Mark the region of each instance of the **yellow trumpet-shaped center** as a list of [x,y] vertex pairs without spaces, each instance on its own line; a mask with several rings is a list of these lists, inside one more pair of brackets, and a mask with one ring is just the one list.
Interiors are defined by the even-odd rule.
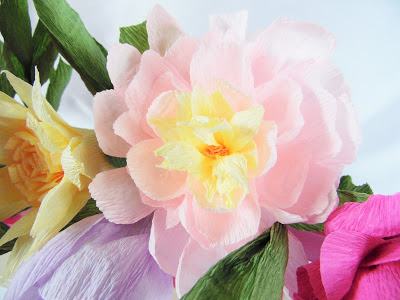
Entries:
[[256,169],[258,162],[257,146],[254,140],[263,118],[264,110],[262,106],[256,106],[246,110],[234,112],[230,104],[219,90],[209,96],[196,87],[192,93],[175,93],[172,98],[177,102],[178,109],[175,118],[149,118],[148,121],[158,135],[164,140],[165,144],[154,152],[156,156],[161,156],[165,160],[158,166],[166,169],[184,171],[188,173],[187,185],[197,202],[201,207],[220,212],[235,209],[249,191],[248,182],[249,176],[247,171]]
[[8,170],[11,180],[18,189],[21,194],[29,201],[32,206],[39,206],[42,197],[62,180],[64,173],[61,164],[61,154],[57,153],[50,153],[40,142],[37,136],[32,132],[27,129],[15,133],[6,143],[5,148],[9,150],[8,165]]

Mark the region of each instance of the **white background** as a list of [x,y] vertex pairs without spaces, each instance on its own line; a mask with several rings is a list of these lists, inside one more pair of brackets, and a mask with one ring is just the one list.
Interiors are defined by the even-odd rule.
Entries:
[[[400,75],[400,1],[337,0],[333,1],[309,0],[277,0],[261,1],[213,0],[191,1],[159,1],[178,21],[189,34],[196,36],[202,35],[208,30],[208,14],[228,13],[240,10],[248,10],[249,14],[248,34],[257,29],[265,28],[278,17],[288,17],[298,21],[310,21],[321,25],[337,37],[337,48],[332,59],[342,71],[352,90],[353,100],[363,134],[363,139],[357,161],[345,169],[344,174],[351,174],[356,184],[368,182],[376,194],[393,194],[400,191]],[[118,41],[119,27],[137,24],[145,20],[149,11],[157,1],[109,0],[68,0],[72,7],[80,14],[90,33],[107,48]],[[92,96],[83,85],[78,75],[74,73],[70,84],[66,90],[61,103],[60,112],[65,119],[73,125],[92,128],[94,123],[91,111]],[[31,15],[35,23],[34,8],[29,0]]]
[[[208,29],[208,14],[235,12],[239,10],[249,10],[248,34],[257,29],[264,29],[278,17],[288,17],[298,21],[310,21],[321,25],[337,37],[337,47],[332,59],[342,71],[352,90],[352,97],[359,119],[363,137],[357,161],[345,169],[344,174],[350,174],[357,185],[368,181],[376,194],[393,194],[400,191],[400,76],[400,1],[368,1],[364,0],[356,1],[287,0],[261,1],[219,1],[215,0],[191,1],[159,1],[178,21],[189,34],[196,36],[204,34]],[[157,1],[115,0],[111,1],[69,0],[70,5],[80,14],[90,33],[107,48],[118,41],[119,27],[137,24],[145,20],[149,11]],[[93,118],[90,113],[92,97],[86,90],[76,73],[67,89],[59,112],[72,124],[84,127],[93,127]]]

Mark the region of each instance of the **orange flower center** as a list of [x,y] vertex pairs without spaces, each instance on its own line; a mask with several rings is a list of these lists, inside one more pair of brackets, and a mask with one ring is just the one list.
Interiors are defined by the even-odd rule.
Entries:
[[32,206],[39,206],[44,195],[61,181],[64,175],[61,164],[61,153],[50,153],[41,143],[37,136],[30,131],[26,130],[15,133],[6,143],[5,148],[9,150],[8,161],[7,165],[10,178],[19,191]]
[[218,156],[225,156],[229,155],[229,150],[223,146],[208,145],[204,152],[205,155],[213,159],[217,158],[215,157]]

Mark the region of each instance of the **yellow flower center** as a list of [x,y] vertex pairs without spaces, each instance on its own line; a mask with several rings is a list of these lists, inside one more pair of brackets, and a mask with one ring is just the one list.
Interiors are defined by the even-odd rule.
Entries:
[[188,173],[187,186],[201,207],[220,212],[235,209],[249,191],[248,182],[248,170],[256,169],[258,162],[257,146],[253,139],[257,133],[263,118],[264,110],[262,106],[258,106],[239,112],[234,112],[231,106],[219,90],[212,94],[208,95],[196,87],[192,93],[175,93],[175,97],[178,104],[178,111],[175,118],[149,118],[149,123],[160,137],[164,140],[165,144],[155,151],[155,155],[163,157],[164,161],[158,166],[166,169],[184,171]]
[[4,148],[9,150],[8,165],[8,170],[11,180],[18,189],[21,194],[29,201],[32,206],[39,206],[43,196],[61,181],[64,175],[61,165],[61,154],[57,153],[53,154],[43,147],[38,138],[34,133],[26,129],[27,130],[16,132],[7,142]]

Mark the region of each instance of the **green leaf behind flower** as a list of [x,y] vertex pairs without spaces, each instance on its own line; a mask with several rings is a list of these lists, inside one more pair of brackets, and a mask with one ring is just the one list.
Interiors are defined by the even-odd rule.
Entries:
[[[6,78],[6,76],[4,75],[0,75],[0,91],[3,92],[11,97],[14,97],[15,93],[15,92],[11,85]],[[8,70],[8,68],[6,60],[3,54],[3,48],[4,44],[1,40],[0,43],[0,70]]]
[[56,111],[58,109],[63,92],[70,80],[72,72],[72,67],[64,62],[61,58],[55,71],[54,69],[50,76],[50,83],[47,91],[46,98],[51,105]]
[[93,94],[108,89],[112,89],[113,87],[108,75],[106,67],[106,57],[104,54],[104,48],[99,46],[93,37],[88,32],[78,14],[70,6],[65,0],[33,0],[36,9],[40,19],[49,31],[57,49],[77,72],[79,73],[89,91]]
[[115,157],[107,155],[106,156],[106,157],[109,163],[115,168],[122,168],[127,166],[127,162],[126,158]]
[[297,230],[304,231],[320,232],[324,232],[324,223],[312,224],[300,223],[296,223],[294,224],[290,224],[291,227]]
[[32,50],[33,46],[31,25],[29,15],[27,0],[2,0],[0,3],[0,31],[8,48],[17,58],[24,68],[24,76],[27,79],[29,80],[32,60]]
[[91,199],[89,199],[87,203],[78,213],[61,231],[67,228],[73,224],[78,222],[86,218],[97,214],[101,214],[102,213],[97,207],[95,203],[95,200]]
[[284,274],[286,269],[288,258],[288,236],[287,227],[279,223],[275,223],[273,227],[239,249],[233,252],[213,266],[182,299],[188,300],[195,299],[272,299],[281,299],[282,292],[284,284]]
[[[0,255],[2,255],[11,251],[17,239],[15,239],[6,243],[0,247]],[[8,231],[9,227],[5,223],[1,222],[0,223],[0,238]]]
[[148,36],[146,26],[146,21],[143,22],[143,23],[136,25],[125,27],[121,27],[120,30],[120,37],[119,39],[120,43],[126,43],[131,45],[138,49],[140,53],[142,53],[147,50],[149,49]]

